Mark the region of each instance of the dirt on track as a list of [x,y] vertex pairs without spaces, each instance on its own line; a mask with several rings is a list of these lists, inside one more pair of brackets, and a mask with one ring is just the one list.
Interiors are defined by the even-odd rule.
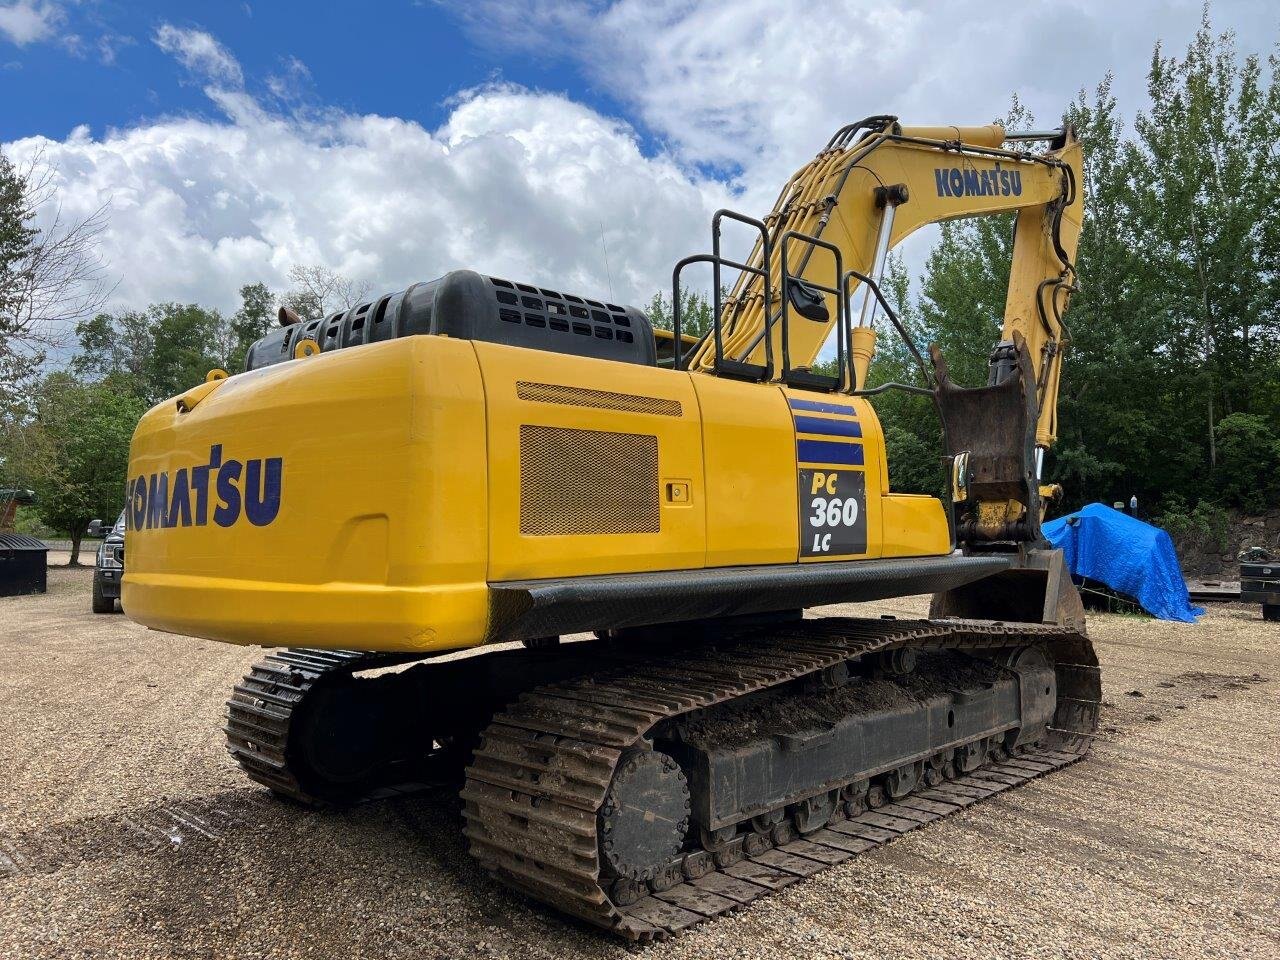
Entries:
[[[1088,760],[913,833],[668,944],[631,948],[509,893],[473,865],[461,839],[457,802],[446,792],[318,814],[277,800],[244,780],[224,750],[220,726],[226,692],[261,652],[151,632],[121,617],[90,613],[89,571],[52,568],[48,595],[0,599],[0,957],[506,957],[517,958],[624,957],[634,953],[673,958],[909,957],[1280,957],[1276,891],[1280,889],[1280,709],[1280,627],[1262,622],[1256,607],[1218,606],[1196,627],[1118,616],[1093,616],[1089,628],[1104,666],[1103,734]],[[846,614],[922,616],[924,600],[912,598],[840,609]]]

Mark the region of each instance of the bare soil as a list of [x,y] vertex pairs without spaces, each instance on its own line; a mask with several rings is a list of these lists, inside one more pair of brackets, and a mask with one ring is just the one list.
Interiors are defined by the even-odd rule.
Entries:
[[[1280,875],[1280,745],[1280,627],[1262,622],[1256,607],[1215,605],[1197,627],[1102,614],[1089,623],[1104,666],[1104,730],[1091,759],[911,834],[667,945],[631,948],[512,894],[474,867],[461,840],[456,801],[445,792],[320,814],[278,800],[243,779],[223,748],[220,726],[226,692],[261,652],[151,632],[121,617],[90,613],[90,571],[53,568],[48,595],[0,599],[0,957],[436,957],[589,958],[644,954],[672,958],[909,957],[1280,957],[1276,912]],[[922,616],[925,602],[909,598],[840,612]]]

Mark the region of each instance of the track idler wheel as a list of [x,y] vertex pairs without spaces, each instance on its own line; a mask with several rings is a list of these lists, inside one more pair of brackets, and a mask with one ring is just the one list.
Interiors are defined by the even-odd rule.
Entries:
[[956,749],[954,764],[959,773],[968,774],[976,771],[986,762],[990,747],[989,741],[983,739],[966,744]]
[[884,777],[884,791],[891,800],[898,800],[904,798],[916,788],[922,779],[925,764],[922,761],[905,765],[889,772]]
[[673,758],[659,751],[637,751],[621,760],[598,815],[598,826],[602,860],[614,875],[627,880],[650,881],[658,877],[680,851],[689,825],[690,793],[685,775]]

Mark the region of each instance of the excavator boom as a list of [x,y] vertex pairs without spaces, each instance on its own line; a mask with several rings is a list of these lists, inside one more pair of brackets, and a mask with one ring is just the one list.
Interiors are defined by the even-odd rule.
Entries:
[[[825,240],[839,250],[845,267],[880,280],[888,251],[922,226],[947,220],[1010,213],[1016,214],[1015,239],[1001,340],[1011,343],[1021,337],[1032,363],[1038,399],[1037,446],[1046,450],[1056,439],[1056,401],[1064,339],[1062,316],[1075,283],[1073,262],[1083,214],[1081,146],[1070,129],[1033,135],[1048,141],[1043,153],[1018,148],[1029,141],[1021,134],[1010,148],[1003,127],[902,127],[893,117],[878,117],[841,129],[821,152],[789,180],[765,221],[772,239],[768,272],[772,308],[766,320],[762,275],[743,271],[723,306],[723,358],[757,364],[765,361],[764,329],[771,330],[773,357],[783,355],[779,282],[784,254],[800,265],[789,271],[800,280],[831,285],[832,259],[823,250],[797,250],[781,238],[792,232]],[[789,323],[788,354],[795,367],[812,367],[825,347],[830,349],[838,312],[835,295],[826,293],[826,319]],[[714,373],[717,363],[714,340],[706,337],[690,358],[690,367]],[[851,330],[874,328],[878,301],[864,291],[861,308],[851,319]],[[875,343],[854,332],[849,351],[858,357],[857,381],[862,386],[873,349],[853,350],[858,341]],[[760,269],[764,256],[763,241],[758,240],[746,264]],[[844,289],[853,298],[863,282],[854,275]]]

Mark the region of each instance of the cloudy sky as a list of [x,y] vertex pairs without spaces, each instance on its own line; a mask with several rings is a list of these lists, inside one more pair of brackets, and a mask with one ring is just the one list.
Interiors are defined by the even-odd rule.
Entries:
[[[1144,105],[1144,76],[1156,40],[1182,50],[1200,19],[1200,0],[1058,0],[998,5],[914,0],[726,0],[700,3],[669,0],[462,0],[343,3],[167,3],[114,0],[0,0],[0,148],[19,162],[38,153],[56,167],[64,216],[83,216],[108,204],[103,250],[121,306],[176,299],[232,309],[240,284],[259,280],[283,290],[291,265],[321,263],[387,291],[461,267],[637,303],[668,284],[673,261],[707,244],[709,214],[726,203],[760,216],[784,180],[842,124],[875,113],[895,113],[909,123],[984,123],[1001,114],[1015,90],[1043,125],[1053,125],[1065,102],[1112,70],[1122,111],[1128,119]],[[1237,31],[1243,50],[1268,54],[1280,36],[1280,9],[1273,0],[1215,0],[1214,26]]]

